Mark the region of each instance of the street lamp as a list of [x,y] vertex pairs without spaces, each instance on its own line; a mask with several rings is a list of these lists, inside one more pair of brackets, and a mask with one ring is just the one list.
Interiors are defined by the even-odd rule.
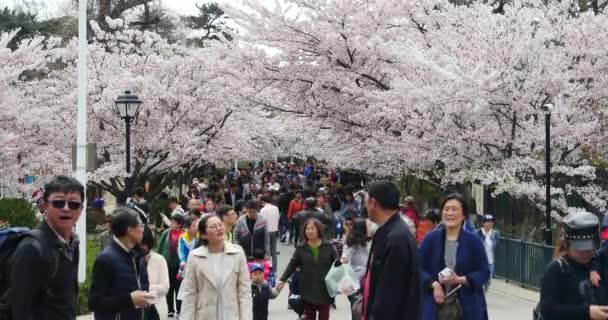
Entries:
[[551,111],[554,104],[548,103],[543,105],[543,110],[545,113],[545,158],[546,180],[546,196],[545,229],[544,233],[545,243],[548,247],[552,245],[551,216],[551,194],[550,190],[551,186],[551,168],[550,145],[550,133],[551,115]]
[[126,172],[130,174],[130,126],[132,121],[136,118],[138,114],[138,110],[142,102],[136,95],[131,94],[131,91],[125,91],[124,95],[121,95],[116,99],[115,104],[118,111],[120,117],[125,120],[126,128]]

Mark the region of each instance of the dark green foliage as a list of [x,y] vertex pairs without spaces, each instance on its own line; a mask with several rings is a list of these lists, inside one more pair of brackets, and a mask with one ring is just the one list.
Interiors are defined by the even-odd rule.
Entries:
[[24,199],[10,198],[6,198],[4,199],[0,199],[0,221],[5,221],[12,227],[26,227],[31,228],[36,226],[39,221],[38,220],[36,214],[36,210],[31,203]]
[[9,44],[9,48],[15,50],[20,42],[25,39],[33,38],[34,36],[46,33],[46,24],[42,22],[37,21],[35,14],[28,13],[11,10],[6,7],[2,10],[0,10],[0,33],[8,32],[20,29],[16,36],[12,40]]
[[167,199],[156,199],[151,202],[151,208],[150,217],[152,221],[156,227],[163,227],[161,215],[166,215],[164,216],[170,217],[171,210],[168,207],[168,203]]
[[50,35],[60,37],[64,41],[70,40],[73,38],[78,36],[78,19],[75,17],[66,16],[64,17],[53,18],[43,22],[45,24],[44,35]]
[[97,256],[100,252],[100,245],[99,240],[94,240],[88,237],[87,241],[86,264],[86,278],[85,282],[79,285],[79,289],[77,301],[77,314],[82,315],[90,313],[88,309],[88,304],[89,290],[91,282],[92,271],[93,265]]
[[187,42],[191,45],[203,47],[207,41],[212,40],[220,41],[221,39],[218,35],[221,33],[225,39],[231,42],[233,38],[231,34],[235,31],[226,26],[226,22],[224,20],[226,17],[224,12],[217,3],[208,3],[210,4],[196,5],[200,13],[196,16],[188,16],[183,18],[187,27],[197,30],[200,30],[204,32],[199,38],[191,39]]

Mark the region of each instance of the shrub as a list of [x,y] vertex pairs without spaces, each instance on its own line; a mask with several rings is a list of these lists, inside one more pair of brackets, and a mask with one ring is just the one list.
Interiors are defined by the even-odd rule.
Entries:
[[86,278],[85,282],[79,285],[79,290],[77,300],[77,315],[85,315],[90,313],[88,306],[89,291],[91,282],[92,270],[95,259],[100,251],[100,245],[99,240],[89,239],[87,241],[86,264]]
[[0,199],[0,221],[3,221],[7,223],[12,227],[27,227],[32,228],[36,226],[39,221],[36,212],[36,208],[31,203],[24,199],[12,198]]

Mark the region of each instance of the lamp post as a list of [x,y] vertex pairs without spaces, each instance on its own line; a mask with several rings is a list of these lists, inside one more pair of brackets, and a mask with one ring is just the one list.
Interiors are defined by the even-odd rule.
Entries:
[[551,109],[553,108],[553,104],[548,104],[543,105],[543,110],[545,113],[545,158],[546,180],[546,196],[545,203],[546,201],[545,224],[544,238],[546,246],[552,246],[551,215],[551,168],[550,145],[550,136],[551,114]]
[[136,95],[131,94],[131,91],[125,91],[124,95],[121,95],[116,99],[115,104],[118,111],[120,117],[125,120],[126,128],[126,172],[130,174],[130,126],[132,121],[137,117],[139,108],[142,102]]

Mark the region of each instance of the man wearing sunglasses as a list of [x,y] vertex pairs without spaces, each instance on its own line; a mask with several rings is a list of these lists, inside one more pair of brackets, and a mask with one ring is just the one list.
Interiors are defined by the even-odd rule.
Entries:
[[77,236],[74,232],[74,227],[81,214],[84,198],[84,187],[74,178],[59,175],[45,185],[41,207],[45,214],[44,219],[38,227],[30,233],[36,236],[27,236],[20,242],[12,256],[10,267],[10,302],[13,319],[32,320],[36,319],[55,320],[75,319],[76,315],[77,280],[79,247],[79,241]]

